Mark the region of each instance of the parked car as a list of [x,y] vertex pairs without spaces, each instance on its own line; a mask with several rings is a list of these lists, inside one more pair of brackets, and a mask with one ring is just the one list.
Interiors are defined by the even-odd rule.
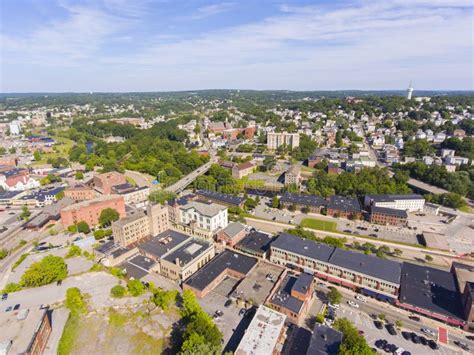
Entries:
[[421,328],[421,331],[426,334],[434,337],[436,336],[436,333],[432,330],[428,328]]
[[397,332],[395,328],[392,324],[388,324],[387,323],[386,328],[389,333],[389,334],[393,335],[397,335]]
[[409,332],[403,331],[402,330],[402,335],[405,340],[410,340],[411,338],[411,334]]
[[460,341],[454,341],[454,344],[466,351],[469,351],[470,349],[468,345],[467,344]]
[[12,306],[8,306],[5,310],[5,312],[9,312],[12,311],[13,307]]
[[9,294],[5,293],[3,294],[2,295],[2,301],[4,301],[8,299],[8,295]]
[[334,309],[338,309],[341,307],[339,306],[341,305],[337,304],[328,303],[328,307],[330,307]]
[[381,321],[374,321],[374,324],[377,329],[383,329],[383,325]]
[[428,341],[425,337],[421,336],[419,336],[420,341],[422,345],[426,346],[428,345]]
[[245,315],[246,311],[245,307],[244,309],[243,307],[241,310],[240,308],[239,315],[240,317],[241,315],[241,317]]
[[20,304],[16,304],[13,308],[14,311],[18,310],[20,308]]
[[375,346],[380,349],[384,348],[388,343],[388,341],[383,339],[379,339],[375,342]]
[[355,298],[360,301],[365,302],[367,302],[367,297],[360,295],[356,295],[356,296]]
[[420,342],[419,336],[414,333],[411,333],[411,339],[413,343],[417,344],[421,343]]
[[232,300],[230,299],[229,299],[225,302],[224,306],[227,307],[228,307],[232,304]]
[[409,319],[419,322],[422,320],[418,317],[416,316],[415,316],[409,316]]
[[350,306],[355,308],[359,308],[359,304],[358,304],[355,302],[351,300],[347,301],[347,302]]
[[433,340],[429,340],[428,345],[431,349],[435,350],[439,349],[439,347],[437,343]]

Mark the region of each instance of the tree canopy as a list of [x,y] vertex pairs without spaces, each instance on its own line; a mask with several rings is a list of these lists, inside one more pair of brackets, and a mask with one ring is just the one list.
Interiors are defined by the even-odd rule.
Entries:
[[44,257],[41,261],[35,262],[25,271],[21,278],[20,284],[26,287],[36,287],[45,285],[53,282],[62,280],[67,277],[68,272],[66,263],[65,263],[63,258],[57,256],[49,255]]

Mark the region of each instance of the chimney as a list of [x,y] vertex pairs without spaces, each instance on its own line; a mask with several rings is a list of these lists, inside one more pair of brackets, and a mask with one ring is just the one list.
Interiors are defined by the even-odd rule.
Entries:
[[180,265],[180,261],[179,258],[176,258],[175,260],[175,264],[179,266]]

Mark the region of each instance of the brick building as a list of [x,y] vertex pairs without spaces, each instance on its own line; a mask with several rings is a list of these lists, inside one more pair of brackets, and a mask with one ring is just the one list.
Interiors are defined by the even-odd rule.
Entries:
[[370,213],[369,222],[377,224],[385,225],[406,226],[407,222],[408,215],[406,211],[389,208],[380,207],[372,206]]
[[62,222],[65,228],[84,220],[89,226],[95,226],[99,224],[99,218],[101,211],[107,208],[115,209],[119,214],[120,218],[124,218],[126,215],[124,199],[120,196],[113,195],[109,196],[102,196],[93,200],[83,201],[63,208],[60,212]]
[[96,198],[97,194],[93,189],[85,184],[78,184],[73,186],[69,187],[64,190],[64,196],[70,198],[75,201],[82,201],[91,200],[95,198]]
[[360,204],[357,198],[338,196],[332,196],[328,199],[327,206],[327,215],[332,216],[339,217],[360,219],[362,217],[362,213]]
[[96,190],[103,194],[111,194],[113,186],[125,184],[127,182],[125,176],[117,172],[113,171],[94,176],[93,181],[94,186]]

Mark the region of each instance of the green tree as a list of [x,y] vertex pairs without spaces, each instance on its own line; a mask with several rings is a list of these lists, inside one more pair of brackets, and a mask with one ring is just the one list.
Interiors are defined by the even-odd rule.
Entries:
[[179,294],[177,290],[173,290],[167,291],[160,288],[158,288],[153,290],[152,302],[157,306],[166,311],[172,304],[176,303],[177,298]]
[[127,287],[129,294],[135,297],[140,296],[145,290],[144,286],[141,281],[136,279],[132,279],[127,282]]
[[7,258],[8,253],[8,250],[4,248],[3,248],[1,249],[0,250],[0,260],[3,260],[6,256]]
[[99,222],[102,227],[109,226],[113,221],[117,221],[120,217],[119,213],[114,209],[112,208],[107,208],[103,210],[102,210],[99,217]]
[[272,199],[272,208],[279,208],[280,204],[280,202],[277,196],[274,196]]
[[50,283],[56,281],[62,280],[67,277],[68,272],[66,263],[65,263],[63,258],[56,256],[51,255],[44,257],[40,262],[34,262],[24,273],[21,278],[20,284],[26,287],[36,287],[45,285]]
[[79,246],[75,245],[72,245],[69,249],[67,254],[66,254],[65,258],[69,258],[79,256],[81,256],[82,252],[82,250]]
[[120,298],[124,297],[127,291],[126,288],[120,285],[113,286],[110,293],[112,297],[116,298]]
[[342,299],[342,295],[336,288],[332,287],[331,287],[329,292],[327,296],[331,304],[338,304],[340,303]]
[[5,288],[2,291],[2,293],[11,293],[20,291],[22,288],[22,286],[21,285],[17,283],[11,283],[13,282],[6,284]]
[[86,221],[81,221],[76,224],[77,229],[77,232],[86,234],[90,232],[90,228]]
[[39,150],[35,150],[33,156],[34,156],[34,160],[36,161],[40,161],[41,159],[41,154]]
[[431,255],[427,254],[425,255],[425,259],[428,263],[429,262],[433,261],[433,257]]
[[82,180],[84,178],[84,174],[80,171],[77,171],[75,174],[75,179],[78,180]]
[[342,332],[343,336],[340,348],[339,349],[339,354],[344,355],[373,355],[373,352],[363,336],[359,335],[357,329],[350,321],[345,318],[339,318],[333,323],[333,328],[341,332]]
[[79,288],[75,287],[71,287],[73,288],[68,288],[66,292],[66,297],[65,306],[70,310],[71,314],[76,315],[83,313],[86,311],[86,304],[82,295]]
[[64,198],[65,194],[63,190],[59,192],[55,195],[56,200],[60,200]]
[[28,208],[27,206],[23,206],[22,208],[22,212],[20,216],[23,220],[28,220],[29,216],[30,218],[31,213]]

